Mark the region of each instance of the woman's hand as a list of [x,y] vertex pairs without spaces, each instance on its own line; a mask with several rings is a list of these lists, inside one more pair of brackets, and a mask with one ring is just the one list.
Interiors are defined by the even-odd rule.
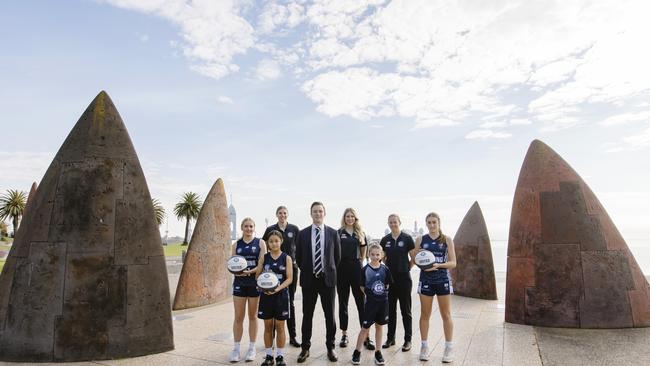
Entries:
[[275,295],[273,294],[277,293],[277,288],[273,290],[269,290],[263,292],[267,295]]
[[248,276],[255,273],[256,271],[256,269],[248,269],[243,271],[239,274],[235,274],[236,277],[241,277]]
[[434,263],[431,267],[425,270],[425,272],[429,272],[438,270],[439,266],[439,264],[438,263]]

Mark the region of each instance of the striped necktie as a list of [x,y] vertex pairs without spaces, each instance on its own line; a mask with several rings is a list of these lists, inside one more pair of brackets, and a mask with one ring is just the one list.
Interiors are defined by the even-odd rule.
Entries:
[[316,227],[315,247],[314,266],[314,275],[319,276],[322,272],[323,266],[322,259],[322,255],[321,250],[322,246],[321,239],[321,229],[318,227]]

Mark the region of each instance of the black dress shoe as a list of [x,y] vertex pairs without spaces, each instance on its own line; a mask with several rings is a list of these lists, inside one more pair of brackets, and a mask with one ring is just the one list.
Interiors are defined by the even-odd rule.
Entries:
[[336,362],[338,359],[336,352],[335,353],[334,349],[328,349],[327,354],[328,360],[332,362]]
[[306,361],[309,356],[309,350],[303,349],[300,353],[297,360],[298,363],[302,363]]
[[291,338],[289,343],[293,346],[298,348],[302,346],[301,345],[296,339],[297,338]]
[[375,345],[373,341],[369,338],[365,338],[367,339],[364,342],[364,346],[365,346],[367,350],[375,350]]
[[394,345],[395,345],[395,341],[390,339],[387,339],[385,343],[382,346],[382,348],[386,349]]
[[411,347],[412,346],[410,341],[405,341],[402,347],[402,352],[406,352],[410,351]]
[[339,346],[343,348],[347,347],[347,346],[349,342],[347,335],[343,334],[345,335],[342,335],[341,340]]

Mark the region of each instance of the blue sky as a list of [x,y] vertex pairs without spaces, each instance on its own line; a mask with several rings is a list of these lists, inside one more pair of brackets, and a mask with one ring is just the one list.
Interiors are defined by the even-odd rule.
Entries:
[[[356,207],[368,232],[375,237],[383,234],[387,214],[398,212],[409,229],[432,210],[442,214],[444,229],[452,234],[475,199],[481,204],[493,239],[507,239],[510,209],[519,169],[529,143],[537,137],[558,151],[591,186],[626,239],[650,238],[647,209],[650,204],[648,151],[650,147],[650,52],[645,45],[650,26],[643,18],[649,9],[644,1],[571,1],[534,5],[527,1],[458,2],[418,1],[278,1],[252,2],[160,0],[7,1],[0,3],[0,134],[0,189],[28,189],[32,181],[39,181],[65,137],[92,98],[102,89],[110,94],[127,125],[142,164],[153,196],[161,200],[169,213],[183,191],[195,191],[203,197],[217,178],[223,177],[241,218],[251,215],[261,228],[266,217],[273,223],[275,206],[288,205],[291,221],[303,226],[309,222],[308,208],[313,199],[326,202],[329,224],[337,227],[344,207]],[[181,235],[184,225],[169,215],[169,234]]]

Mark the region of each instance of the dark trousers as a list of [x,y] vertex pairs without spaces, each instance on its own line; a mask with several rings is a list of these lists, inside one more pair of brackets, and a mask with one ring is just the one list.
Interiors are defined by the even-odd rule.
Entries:
[[326,345],[328,349],[333,349],[335,340],[336,326],[334,311],[336,293],[334,287],[327,287],[324,282],[324,278],[313,278],[311,286],[302,286],[303,304],[303,315],[301,331],[302,333],[302,349],[307,350],[311,347],[311,343],[313,316],[318,296],[321,296],[321,305],[325,316],[326,326]]
[[363,318],[364,300],[364,295],[360,288],[361,262],[358,260],[342,260],[337,269],[337,291],[338,297],[340,329],[347,332],[349,319],[348,312],[348,302],[351,288],[358,314],[360,326]]
[[294,302],[295,294],[299,277],[299,272],[298,267],[294,266],[293,269],[293,280],[289,287],[290,303],[289,302],[290,308],[290,316],[287,321],[287,325],[288,331],[290,338],[296,338],[297,334],[296,333],[296,318]]
[[389,288],[388,294],[389,306],[389,317],[387,339],[391,340],[395,340],[397,317],[397,302],[399,301],[404,329],[404,341],[411,341],[412,337],[412,318],[411,311],[412,305],[411,301],[412,281],[409,271],[406,273],[397,273],[393,275],[394,282]]

